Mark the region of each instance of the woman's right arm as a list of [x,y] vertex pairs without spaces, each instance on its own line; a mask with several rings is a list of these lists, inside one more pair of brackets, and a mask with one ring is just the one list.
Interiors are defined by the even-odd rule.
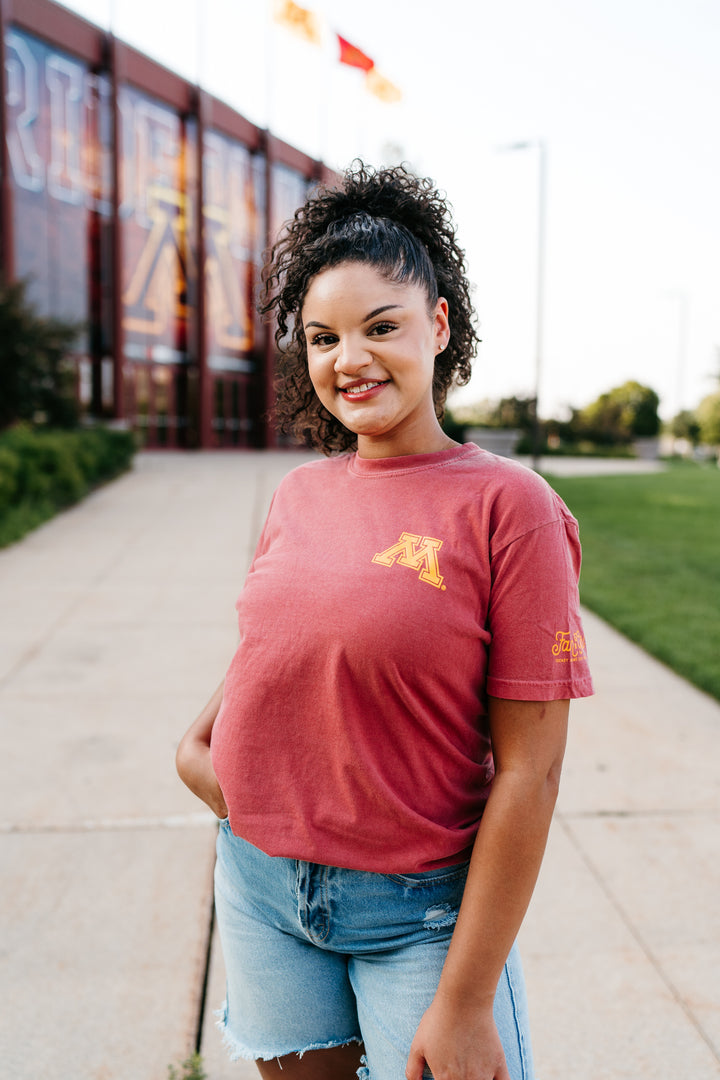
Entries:
[[223,701],[224,682],[219,686],[214,695],[183,737],[179,745],[176,756],[176,768],[181,779],[192,792],[208,805],[215,815],[221,819],[227,817],[228,811],[225,801],[212,765],[210,747],[212,729]]

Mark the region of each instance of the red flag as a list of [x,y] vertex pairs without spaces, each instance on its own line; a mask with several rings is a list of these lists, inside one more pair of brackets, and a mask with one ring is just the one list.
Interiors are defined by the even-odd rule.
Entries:
[[337,34],[340,50],[340,62],[360,69],[366,72],[370,71],[374,66],[374,61],[359,49],[341,36]]

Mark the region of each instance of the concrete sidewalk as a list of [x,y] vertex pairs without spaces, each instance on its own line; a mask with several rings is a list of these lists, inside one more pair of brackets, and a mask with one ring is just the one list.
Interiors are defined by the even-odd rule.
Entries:
[[[197,1037],[210,924],[214,821],[176,779],[173,760],[178,739],[221,679],[236,642],[234,603],[274,486],[302,454],[218,454],[198,455],[140,454],[135,470],[0,555],[0,696],[5,768],[0,794],[1,940],[0,1075],[17,1080],[167,1080],[167,1067],[188,1055]],[[623,1080],[720,1077],[720,707],[588,614],[586,628],[598,694],[574,705],[564,784],[543,873],[521,937],[531,1004],[539,1080]],[[245,1080],[258,1075],[253,1065],[226,1063],[210,1013],[222,1000],[222,961],[214,945],[201,1046],[210,1080]]]

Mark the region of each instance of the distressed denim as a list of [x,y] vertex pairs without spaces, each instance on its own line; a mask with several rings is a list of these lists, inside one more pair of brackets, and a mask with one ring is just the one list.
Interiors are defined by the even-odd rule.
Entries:
[[[461,900],[467,872],[467,863],[416,874],[382,874],[337,868],[291,859],[269,857],[231,832],[228,822],[221,822],[218,838],[215,889],[217,917],[227,975],[227,998],[218,1016],[231,1058],[265,1059],[363,1041],[366,1053],[357,1075],[363,1080],[404,1080],[408,1051],[420,1019],[434,996]],[[513,949],[503,972],[495,999],[495,1018],[512,1080],[532,1080],[533,1073],[524,982],[517,950]]]

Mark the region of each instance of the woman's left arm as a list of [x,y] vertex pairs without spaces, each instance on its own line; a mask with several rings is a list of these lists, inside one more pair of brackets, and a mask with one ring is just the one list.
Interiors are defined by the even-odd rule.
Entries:
[[411,1047],[406,1074],[407,1080],[421,1080],[425,1062],[439,1080],[510,1080],[493,1017],[493,1002],[501,973],[530,901],[542,860],[557,794],[567,732],[569,701],[533,702],[489,698],[489,718],[496,773],[474,846],[461,907],[436,995],[419,1026]]

